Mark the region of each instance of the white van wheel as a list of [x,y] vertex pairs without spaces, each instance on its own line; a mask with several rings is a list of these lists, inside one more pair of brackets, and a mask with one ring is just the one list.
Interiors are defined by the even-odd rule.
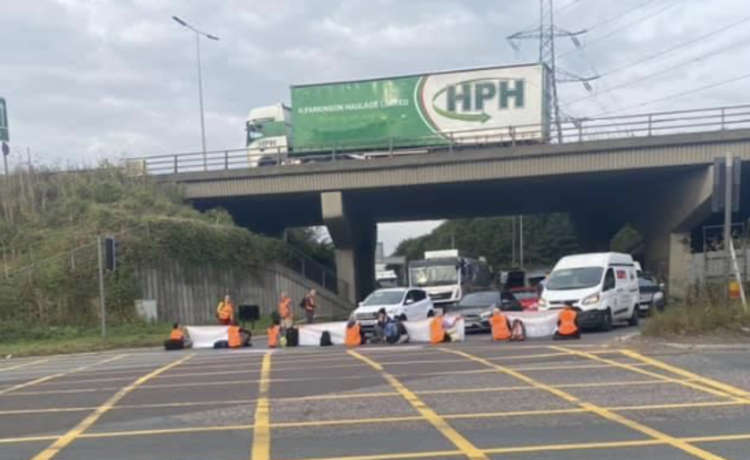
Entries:
[[628,325],[631,326],[638,326],[639,322],[639,310],[637,304],[633,309],[633,313],[628,321]]
[[607,332],[611,330],[612,328],[613,319],[611,310],[608,308],[604,313],[604,317],[602,318],[601,329],[602,331]]
[[435,316],[435,314],[434,310],[429,310],[427,314],[427,317],[430,318]]

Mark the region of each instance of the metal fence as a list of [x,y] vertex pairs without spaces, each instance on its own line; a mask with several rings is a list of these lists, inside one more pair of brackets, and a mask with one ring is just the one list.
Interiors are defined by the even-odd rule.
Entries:
[[572,119],[561,123],[559,127],[540,124],[505,126],[485,126],[475,129],[436,132],[432,135],[415,138],[385,138],[373,141],[323,145],[296,149],[291,153],[278,149],[243,148],[170,154],[126,159],[126,167],[134,174],[160,175],[202,171],[214,171],[266,166],[284,166],[291,167],[305,163],[371,159],[381,157],[428,154],[434,152],[457,151],[491,146],[496,147],[510,147],[522,144],[549,143],[573,143],[609,139],[657,136],[671,134],[718,131],[733,129],[750,128],[750,105],[732,106],[605,117]]

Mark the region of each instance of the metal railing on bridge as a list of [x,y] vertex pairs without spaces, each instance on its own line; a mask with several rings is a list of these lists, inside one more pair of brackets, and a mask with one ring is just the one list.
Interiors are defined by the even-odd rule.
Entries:
[[623,138],[646,137],[671,134],[718,131],[734,129],[750,128],[750,105],[732,106],[605,117],[572,119],[561,123],[559,131],[555,125],[538,124],[507,126],[486,126],[475,129],[436,132],[432,135],[415,138],[386,138],[376,141],[310,146],[290,153],[282,149],[255,149],[244,148],[170,154],[127,159],[126,166],[135,174],[163,175],[202,171],[214,171],[247,168],[261,166],[283,166],[292,167],[300,164],[425,154],[435,152],[458,151],[478,148],[512,146],[523,144],[547,143],[554,144]]

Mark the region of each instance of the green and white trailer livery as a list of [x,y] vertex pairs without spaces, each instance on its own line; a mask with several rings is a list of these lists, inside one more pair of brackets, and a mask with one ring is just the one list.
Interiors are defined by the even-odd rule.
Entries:
[[484,68],[352,81],[291,86],[291,108],[281,104],[251,110],[247,124],[247,144],[249,155],[257,160],[263,154],[282,154],[291,158],[318,155],[333,151],[341,152],[362,153],[405,148],[443,148],[449,145],[462,146],[518,142],[546,142],[548,134],[546,68],[539,64]]

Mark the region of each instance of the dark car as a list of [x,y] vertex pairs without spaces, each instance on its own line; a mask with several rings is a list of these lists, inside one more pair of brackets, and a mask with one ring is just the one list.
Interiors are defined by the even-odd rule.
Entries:
[[486,318],[482,319],[482,314],[488,311],[494,305],[505,311],[522,311],[523,308],[520,302],[509,292],[503,292],[495,290],[489,290],[487,291],[479,291],[466,294],[459,303],[446,308],[446,311],[460,313],[464,318],[465,330],[468,332],[485,332],[490,330],[489,323]]
[[642,315],[648,315],[655,309],[661,312],[664,308],[665,302],[664,285],[658,282],[655,277],[645,272],[641,272],[638,277],[640,297],[639,302],[639,313]]

